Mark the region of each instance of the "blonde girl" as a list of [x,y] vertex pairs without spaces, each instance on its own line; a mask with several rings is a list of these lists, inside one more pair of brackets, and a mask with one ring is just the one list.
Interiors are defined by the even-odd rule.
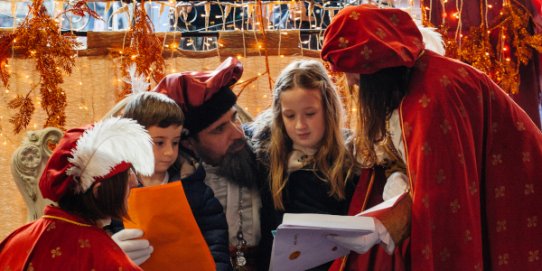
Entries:
[[274,88],[272,107],[273,120],[271,126],[271,136],[269,148],[271,193],[275,209],[287,212],[303,212],[345,214],[349,202],[347,185],[353,174],[354,160],[345,141],[345,131],[343,127],[344,112],[340,97],[321,63],[313,60],[301,60],[292,63],[283,70],[278,78]]

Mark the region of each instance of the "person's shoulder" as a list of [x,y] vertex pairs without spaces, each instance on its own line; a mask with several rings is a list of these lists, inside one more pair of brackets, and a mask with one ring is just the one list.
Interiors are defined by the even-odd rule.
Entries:
[[440,55],[431,51],[425,51],[424,56],[421,58],[420,65],[417,65],[419,69],[435,72],[435,71],[444,70],[448,73],[459,73],[462,77],[466,77],[470,74],[478,74],[476,75],[484,74],[483,72],[468,64],[456,59]]

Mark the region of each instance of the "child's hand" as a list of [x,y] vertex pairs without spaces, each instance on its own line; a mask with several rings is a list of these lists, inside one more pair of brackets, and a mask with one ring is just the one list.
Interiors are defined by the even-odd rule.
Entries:
[[150,244],[148,240],[144,239],[140,239],[143,235],[143,231],[139,229],[124,229],[112,235],[112,238],[115,242],[129,257],[133,262],[139,265],[146,261],[151,255],[154,249]]

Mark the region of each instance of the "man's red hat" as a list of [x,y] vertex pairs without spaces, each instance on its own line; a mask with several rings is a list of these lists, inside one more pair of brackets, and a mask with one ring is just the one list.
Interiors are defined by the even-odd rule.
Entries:
[[177,102],[185,115],[185,127],[190,133],[194,135],[206,128],[217,120],[235,105],[237,97],[230,88],[241,78],[243,71],[243,65],[235,58],[229,57],[223,62],[213,71],[206,72],[196,71],[188,71],[179,73],[171,74],[162,79],[159,83],[153,90],[165,94]]

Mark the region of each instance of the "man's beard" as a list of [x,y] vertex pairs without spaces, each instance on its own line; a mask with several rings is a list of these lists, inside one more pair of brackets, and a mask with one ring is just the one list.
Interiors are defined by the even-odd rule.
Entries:
[[232,182],[240,186],[252,188],[257,187],[258,181],[258,170],[256,157],[246,142],[244,146],[241,150],[234,153],[228,151],[222,161],[218,166],[218,173],[222,176],[229,178]]

